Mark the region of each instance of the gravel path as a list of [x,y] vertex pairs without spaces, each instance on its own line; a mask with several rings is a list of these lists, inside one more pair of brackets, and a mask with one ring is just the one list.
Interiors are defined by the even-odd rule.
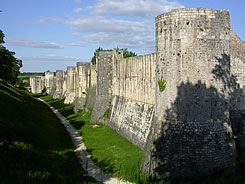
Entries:
[[76,149],[75,150],[77,156],[80,160],[80,163],[85,171],[87,171],[88,175],[92,177],[97,181],[102,182],[108,184],[130,184],[130,182],[123,181],[104,173],[92,160],[90,157],[90,156],[86,150],[86,147],[82,140],[82,138],[74,127],[67,121],[63,115],[59,113],[56,109],[46,102],[40,99],[40,100],[48,106],[61,121],[62,125],[63,124],[70,135],[72,139],[74,145]]

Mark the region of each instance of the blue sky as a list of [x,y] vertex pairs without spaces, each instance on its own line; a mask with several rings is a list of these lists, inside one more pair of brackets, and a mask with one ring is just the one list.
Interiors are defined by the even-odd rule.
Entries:
[[111,49],[116,47],[127,48],[141,55],[151,53],[155,51],[154,22],[155,16],[169,11],[176,8],[200,8],[229,9],[231,18],[231,26],[242,40],[245,40],[245,22],[244,24],[245,12],[244,10],[245,0],[178,0],[174,1],[170,0],[74,0],[2,0],[0,6],[0,29],[5,33],[5,46],[10,50],[15,51],[18,58],[22,59],[23,63],[22,72],[41,72],[49,70],[53,71],[61,69],[65,71],[67,66],[75,66],[77,62],[86,62],[90,61],[95,49],[99,47]]

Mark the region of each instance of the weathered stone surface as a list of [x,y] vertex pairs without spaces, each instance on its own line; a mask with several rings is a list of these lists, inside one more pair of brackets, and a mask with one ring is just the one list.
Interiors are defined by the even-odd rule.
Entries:
[[145,154],[144,171],[161,178],[165,176],[177,178],[180,177],[188,177],[206,174],[211,172],[232,167],[236,165],[236,156],[235,143],[232,135],[231,124],[229,115],[230,99],[229,93],[230,89],[230,22],[229,11],[224,10],[200,9],[184,9],[174,10],[168,13],[156,17],[156,22],[157,76],[157,81],[163,78],[166,82],[166,88],[162,93],[159,89],[158,83],[156,83],[156,94],[155,115]]
[[55,83],[54,76],[54,72],[45,72],[45,86],[47,94],[52,95],[53,95],[55,91],[55,86],[56,88]]
[[34,93],[42,93],[42,91],[44,88],[44,79],[41,75],[40,77],[30,77],[30,82],[31,92]]
[[56,72],[55,85],[56,83],[55,91],[53,95],[54,100],[55,99],[60,98],[62,98],[63,89],[64,77],[64,71],[62,70],[57,70]]
[[89,87],[89,80],[90,64],[88,63],[78,62],[77,64],[75,78],[75,90],[74,111],[77,112],[79,108],[80,109],[84,109],[85,107],[87,95]]
[[91,118],[91,122],[99,122],[97,121],[103,122],[103,121],[107,122],[107,121],[104,117],[105,112],[109,109],[110,109],[110,104],[112,92],[112,64],[115,59],[116,59],[122,58],[122,53],[114,51],[100,51],[96,53],[96,73],[97,71],[96,80],[96,100],[94,104]]
[[87,90],[87,95],[86,104],[85,108],[88,110],[89,108],[94,107],[94,106],[96,99],[96,65],[94,65],[90,64],[89,77],[89,88]]
[[134,144],[138,146],[142,149],[144,149],[150,129],[153,118],[154,113],[154,109],[152,104],[149,104],[137,101],[132,101],[128,99],[117,96],[113,96],[111,113],[109,125],[111,127],[115,130],[121,135],[125,137],[129,140]]
[[155,78],[156,56],[155,54],[150,54],[152,55],[139,56],[118,60],[113,60],[113,69],[112,92],[112,103],[110,121],[109,125],[114,129],[120,134],[125,137],[129,140],[143,149],[146,143],[146,141],[151,125],[153,117],[154,111],[153,107],[155,102]]
[[[241,161],[245,161],[245,95],[244,91],[245,83],[245,45],[230,27],[229,10],[214,10],[206,8],[188,8],[174,10],[156,17],[156,53],[148,55],[123,59],[123,53],[114,51],[99,51],[96,56],[97,64],[93,65],[82,63],[77,63],[77,67],[69,67],[64,75],[64,80],[62,90],[62,97],[65,97],[65,103],[75,103],[75,109],[93,107],[91,122],[104,122],[110,126],[133,143],[145,150],[145,158],[143,166],[143,171],[160,178],[167,176],[176,178],[202,175],[218,171],[227,168],[233,168],[236,164],[237,154]],[[48,73],[45,86],[52,95],[52,89],[60,89],[59,75],[57,71],[55,77]],[[39,85],[33,85],[33,91],[43,87],[34,87]],[[164,81],[166,81],[166,88],[162,87]]]
[[66,92],[65,99],[64,103],[66,104],[70,104],[74,102],[75,98],[75,75],[76,67],[68,66],[67,69],[66,86]]

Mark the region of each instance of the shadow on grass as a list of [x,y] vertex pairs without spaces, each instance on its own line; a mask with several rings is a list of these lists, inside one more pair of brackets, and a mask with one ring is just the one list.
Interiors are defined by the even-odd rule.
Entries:
[[86,173],[82,168],[73,150],[73,145],[71,140],[65,129],[56,116],[55,117],[48,107],[44,104],[30,96],[27,92],[23,92],[0,82],[0,163],[0,184],[20,183],[21,184],[30,183],[34,184],[38,183],[89,183],[94,182],[92,178],[88,177]]
[[72,149],[68,149],[60,151],[54,151],[44,152],[40,150],[35,149],[31,144],[26,144],[22,142],[7,142],[0,142],[0,173],[1,183],[16,183],[18,180],[18,183],[81,183],[85,183],[85,181],[91,183],[95,181],[87,176],[86,172],[80,169],[80,165]]

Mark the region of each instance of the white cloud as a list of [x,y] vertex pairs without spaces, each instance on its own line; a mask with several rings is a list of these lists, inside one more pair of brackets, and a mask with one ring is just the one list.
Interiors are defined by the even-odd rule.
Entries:
[[[148,20],[144,21],[132,21],[126,20],[110,19],[106,19],[101,16],[96,16],[92,17],[85,17],[79,18],[75,20],[71,20],[66,22],[71,28],[77,31],[84,33],[90,33],[85,36],[81,36],[79,37],[82,41],[83,44],[87,43],[92,44],[103,44],[112,45],[120,47],[137,48],[137,49],[152,50],[154,49],[154,23]],[[80,36],[77,34],[73,36]]]
[[123,32],[127,33],[132,32],[143,32],[151,30],[153,30],[153,26],[151,22],[149,21],[145,21],[141,22],[124,20],[112,19],[105,19],[104,17],[100,16],[93,16],[89,17],[84,17],[73,20],[70,20],[65,23],[75,30],[82,32],[121,32],[119,33]]
[[[83,41],[76,43],[73,42],[68,45],[79,46],[86,44],[95,44],[106,45],[131,48],[132,49],[137,49],[146,50],[154,52],[155,48],[154,25],[154,20],[155,16],[162,14],[177,8],[183,8],[184,6],[177,2],[171,2],[167,0],[98,0],[96,3],[89,6],[84,10],[90,10],[94,15],[80,17],[71,19],[65,22],[68,26],[74,30],[81,32],[83,36],[80,36],[77,34],[72,35],[78,38]],[[143,22],[138,19],[134,18],[144,18]],[[121,19],[118,17],[120,15]]]
[[6,44],[14,46],[24,47],[33,48],[40,48],[55,49],[59,49],[64,48],[62,47],[56,43],[52,42],[43,41],[37,40],[32,40],[18,39],[12,38],[8,38],[5,40]]
[[[139,49],[154,52],[155,44],[155,39],[154,34],[155,30],[154,25],[154,17],[172,10],[170,9],[181,8],[185,7],[179,3],[166,0],[97,0],[95,3],[85,8],[77,8],[72,11],[78,13],[82,12],[81,15],[90,12],[92,14],[86,14],[86,16],[68,17],[64,20],[56,17],[41,17],[39,23],[47,23],[51,22],[56,23],[63,23],[78,33],[72,33],[72,36],[76,38],[78,42],[67,42],[63,45],[70,46],[74,46],[83,47],[91,44],[104,45],[110,47],[121,47],[133,49]],[[80,3],[82,0],[72,0]]]
[[84,47],[86,44],[82,42],[68,42],[64,43],[64,45],[69,46],[73,46]]
[[177,2],[170,2],[167,0],[119,0],[121,1],[115,0],[100,0],[94,5],[87,8],[94,10],[97,14],[102,15],[124,16],[131,17],[152,18],[156,16],[167,12],[172,10],[170,9],[183,8],[184,8],[184,6]]
[[75,37],[80,37],[80,34],[76,33],[72,33],[72,36]]
[[22,59],[24,61],[33,61],[31,62],[40,61],[38,62],[43,61],[47,61],[45,62],[50,61],[79,61],[82,59],[80,58],[79,58],[71,56],[61,56],[52,54],[48,54],[48,55],[30,56],[23,56],[19,58]]
[[79,13],[83,11],[83,9],[81,8],[77,8],[73,10],[75,13]]
[[70,56],[65,56],[50,54],[46,55],[30,56],[19,56],[17,57],[23,61],[23,67],[21,68],[21,72],[31,72],[29,71],[38,72],[43,72],[48,70],[53,71],[60,70],[64,70],[64,72],[67,68],[67,66],[76,66],[77,61],[78,62],[85,61],[89,61],[89,59],[81,58]]
[[69,56],[65,56],[47,55],[43,55],[41,56],[30,56],[20,57],[21,60],[22,58],[23,63],[23,67],[21,68],[21,72],[31,72],[29,71],[36,72],[43,72],[49,70],[51,71],[62,70],[66,71],[68,65],[69,66],[76,66],[76,64],[77,62],[86,61],[86,60]]
[[139,49],[148,51],[153,52],[155,47],[154,38],[154,36],[150,34],[140,33],[136,35],[134,34],[136,33],[127,33],[129,34],[121,33],[111,33],[99,32],[101,33],[96,33],[85,36],[81,38],[85,43],[92,44],[97,44],[102,45],[100,44],[110,45],[114,47],[126,48],[135,49]]

